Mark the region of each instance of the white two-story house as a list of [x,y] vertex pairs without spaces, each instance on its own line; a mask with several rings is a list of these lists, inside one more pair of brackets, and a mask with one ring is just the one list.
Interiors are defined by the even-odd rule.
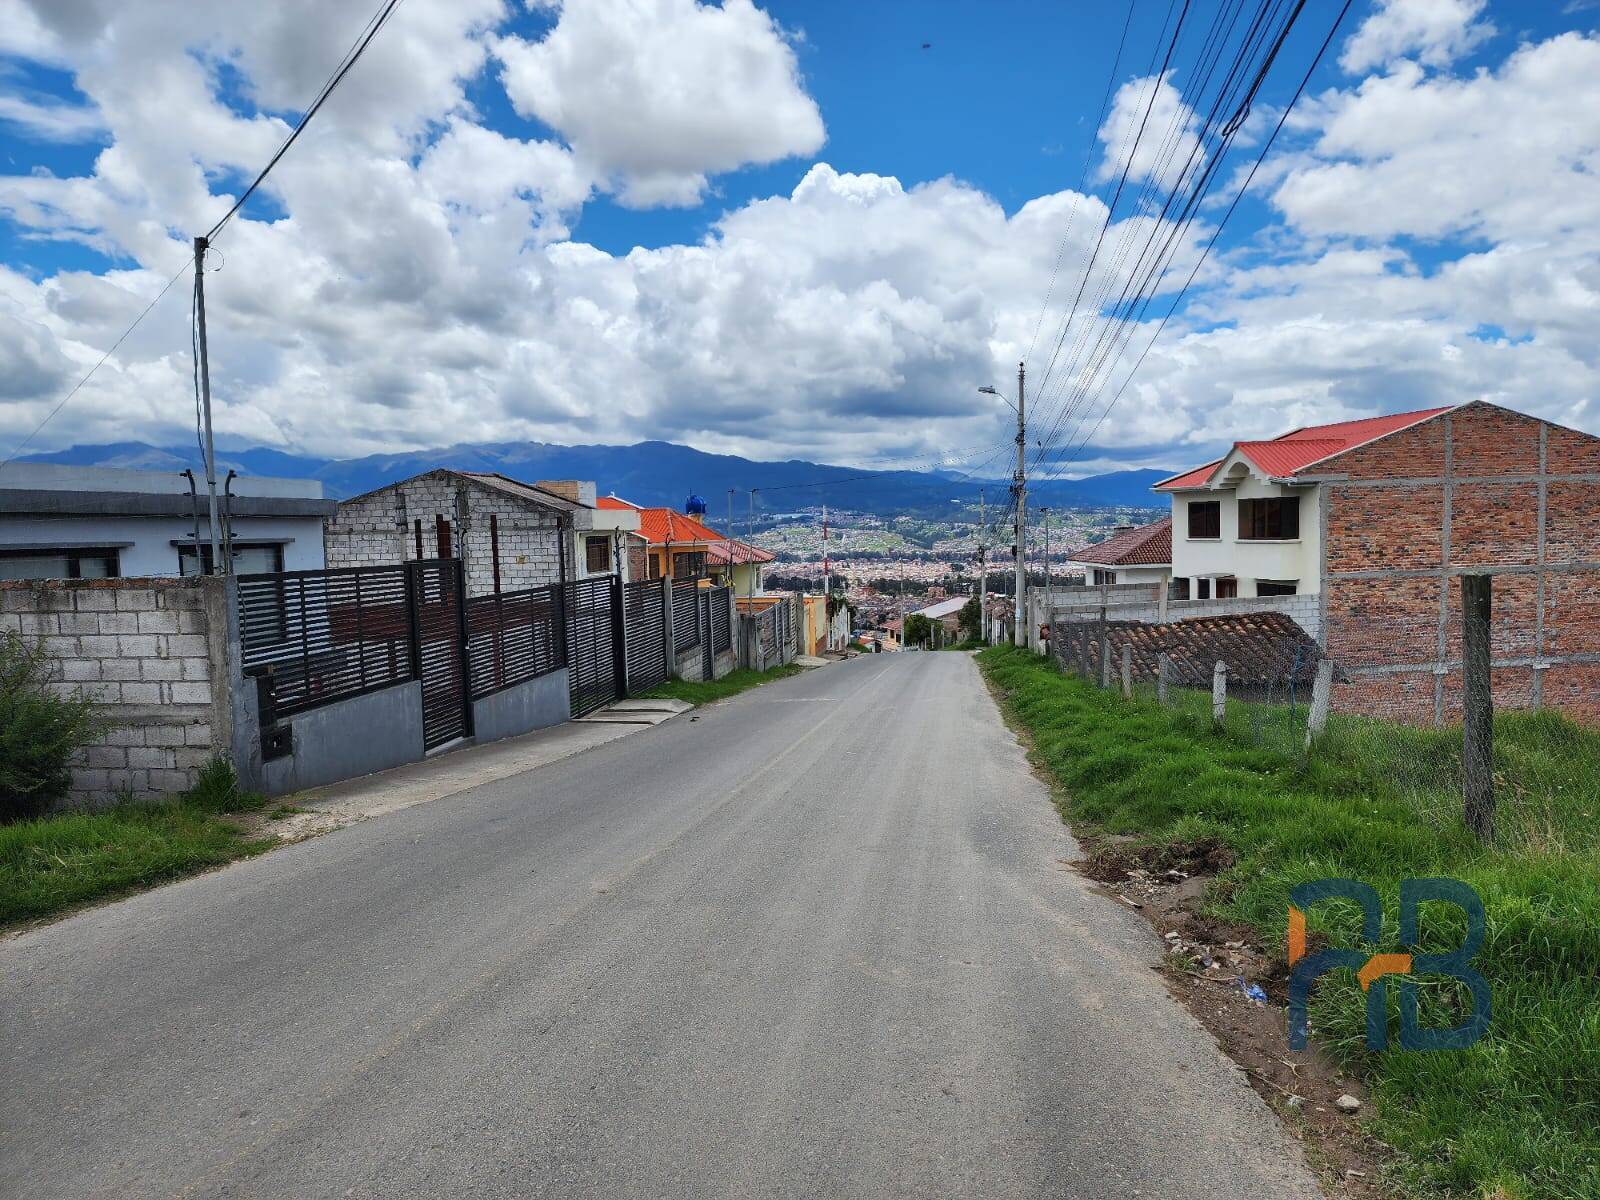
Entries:
[[1157,483],[1153,490],[1171,496],[1171,598],[1190,599],[1296,595],[1323,591],[1321,533],[1323,496],[1315,464],[1439,415],[1445,409],[1431,409],[1298,429],[1272,439],[1236,442],[1221,459]]

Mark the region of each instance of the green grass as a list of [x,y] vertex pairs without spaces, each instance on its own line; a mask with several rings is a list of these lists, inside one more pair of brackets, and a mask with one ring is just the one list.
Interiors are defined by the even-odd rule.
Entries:
[[[1464,829],[1459,811],[1460,732],[1335,716],[1317,747],[1304,755],[1293,738],[1261,738],[1265,706],[1232,705],[1223,730],[1212,730],[1207,697],[1184,696],[1174,708],[1104,692],[1021,650],[993,647],[978,656],[1011,716],[1031,735],[1036,759],[1054,778],[1062,812],[1080,832],[1130,834],[1157,843],[1219,837],[1239,858],[1207,896],[1211,912],[1255,927],[1266,946],[1284,945],[1288,891],[1299,882],[1331,876],[1363,880],[1376,887],[1387,903],[1383,949],[1398,949],[1397,890],[1402,877],[1450,876],[1474,886],[1486,905],[1489,935],[1474,964],[1491,982],[1494,1004],[1491,1032],[1475,1046],[1454,1052],[1365,1051],[1364,997],[1348,971],[1327,976],[1315,990],[1310,1021],[1317,1037],[1367,1078],[1376,1100],[1371,1130],[1399,1151],[1396,1186],[1419,1196],[1600,1199],[1600,736],[1551,713],[1500,713],[1494,723],[1499,829],[1494,847],[1481,847]],[[1359,919],[1353,906],[1334,904],[1313,909],[1308,924],[1339,945],[1359,944]],[[1453,907],[1424,906],[1423,942],[1442,950],[1458,944],[1464,924]],[[1454,985],[1424,981],[1423,1023],[1456,1024]],[[1391,1039],[1398,1029],[1396,989],[1390,988]]]
[[806,669],[789,663],[760,672],[748,669],[738,669],[719,679],[711,681],[691,681],[672,679],[650,690],[640,693],[640,698],[671,698],[699,705],[730,697],[753,687],[802,672]]
[[186,876],[269,848],[275,839],[248,837],[226,814],[261,807],[261,798],[238,790],[226,762],[203,770],[195,790],[161,804],[127,802],[95,812],[70,812],[0,826],[0,929]]

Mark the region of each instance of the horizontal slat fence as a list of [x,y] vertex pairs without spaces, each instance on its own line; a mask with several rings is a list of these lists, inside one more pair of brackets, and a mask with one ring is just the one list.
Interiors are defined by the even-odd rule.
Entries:
[[700,641],[698,614],[700,589],[698,580],[694,579],[674,580],[673,590],[674,652],[681,653],[698,645]]
[[665,648],[665,599],[660,581],[650,580],[624,584],[624,618],[629,691],[640,691],[659,685],[668,678]]
[[730,587],[712,588],[710,603],[711,642],[714,653],[721,653],[732,649],[732,634],[730,618]]
[[415,678],[416,666],[410,641],[410,620],[405,567],[397,565],[238,576],[238,602],[242,667],[248,675],[270,674],[272,703],[277,714],[289,714]]
[[467,654],[471,695],[474,700],[564,667],[566,656],[560,616],[560,585],[549,585],[525,590],[474,597],[467,601]]

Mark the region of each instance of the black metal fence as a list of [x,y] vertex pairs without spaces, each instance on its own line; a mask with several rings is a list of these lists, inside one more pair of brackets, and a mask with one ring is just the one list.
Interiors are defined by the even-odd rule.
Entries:
[[730,618],[730,587],[711,588],[710,603],[710,631],[711,645],[714,653],[722,653],[732,649],[732,624]]
[[624,621],[629,691],[641,690],[656,686],[665,681],[668,675],[665,646],[665,598],[659,580],[629,583],[624,585]]
[[[263,731],[284,716],[393,685],[421,680],[427,743],[431,746],[471,733],[471,702],[562,668],[570,670],[572,712],[578,716],[627,693],[655,686],[668,678],[667,599],[660,579],[621,585],[613,575],[465,599],[459,559],[435,559],[401,564],[239,576],[238,609],[243,671],[257,680]],[[702,589],[698,580],[677,580],[671,586],[673,641],[677,655],[701,646],[709,669],[715,655],[732,649],[729,588]]]
[[697,579],[675,580],[672,591],[673,602],[674,651],[680,654],[700,644],[700,631],[699,612],[701,588]]
[[467,656],[472,699],[478,699],[502,689],[536,678],[566,665],[567,654],[561,616],[561,586],[553,584],[525,590],[470,598],[467,602]]
[[403,565],[246,575],[238,576],[238,605],[242,666],[247,676],[263,678],[272,711],[286,715],[415,678],[417,668],[407,570]]

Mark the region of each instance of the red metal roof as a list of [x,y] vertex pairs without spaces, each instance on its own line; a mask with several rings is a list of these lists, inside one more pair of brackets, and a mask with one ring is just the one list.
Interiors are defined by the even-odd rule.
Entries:
[[1171,519],[1165,518],[1154,523],[1121,532],[1102,542],[1073,551],[1068,555],[1072,561],[1106,565],[1130,566],[1135,565],[1169,565],[1171,561]]
[[[1334,455],[1401,430],[1447,411],[1446,406],[1296,429],[1271,440],[1235,442],[1234,447],[1267,475],[1276,478],[1289,476]],[[1198,488],[1206,484],[1215,469],[1224,460],[1220,460],[1156,483],[1153,490],[1168,491]]]

